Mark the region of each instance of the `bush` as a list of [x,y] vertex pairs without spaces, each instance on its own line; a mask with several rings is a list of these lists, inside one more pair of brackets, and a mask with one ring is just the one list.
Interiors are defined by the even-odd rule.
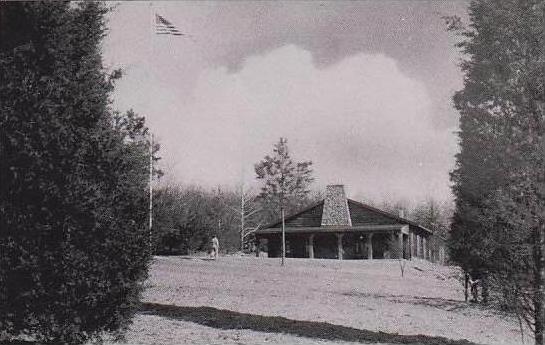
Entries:
[[103,70],[99,46],[105,32],[103,19],[106,9],[98,3],[56,3],[0,3],[0,187],[0,338],[15,339],[24,335],[41,342],[75,344],[98,338],[105,332],[118,332],[124,329],[135,309],[149,260],[146,201],[148,145],[144,139],[146,132],[143,120],[131,112],[121,115],[111,110],[109,96],[119,72],[109,75]]

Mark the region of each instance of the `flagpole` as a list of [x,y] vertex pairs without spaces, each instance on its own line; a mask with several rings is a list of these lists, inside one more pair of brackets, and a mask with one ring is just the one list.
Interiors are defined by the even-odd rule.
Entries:
[[150,133],[149,154],[149,240],[150,252],[152,252],[153,246],[152,232],[153,220],[153,189],[152,185],[153,179],[153,135],[154,134]]
[[[149,137],[149,210],[149,243],[150,255],[153,255],[153,234],[152,230],[153,224],[153,188],[152,184],[153,180],[153,134],[150,128]],[[152,0],[149,3],[149,17],[150,22],[149,35],[150,42],[147,59],[148,67],[151,71],[151,65],[153,50],[154,19],[153,6]],[[148,96],[149,98],[152,92],[148,92]]]
[[[159,16],[154,12],[153,3],[151,0],[149,3],[150,27],[150,39],[147,59],[148,71],[150,71],[150,79],[153,75],[152,59],[154,54],[154,38],[157,30],[157,20],[160,19],[162,24],[168,27],[167,34],[176,35],[183,35],[178,29],[165,19]],[[150,129],[149,136],[149,239],[150,253],[153,254],[153,235],[152,231],[153,227],[153,185],[152,187],[153,179],[153,134]],[[150,97],[151,102],[151,89],[147,96]],[[148,106],[152,103],[149,101]],[[147,84],[151,86],[151,83]],[[149,107],[147,111],[150,111]]]

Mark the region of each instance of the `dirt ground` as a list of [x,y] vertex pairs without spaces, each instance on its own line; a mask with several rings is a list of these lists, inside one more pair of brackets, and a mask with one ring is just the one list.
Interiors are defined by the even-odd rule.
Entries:
[[[513,318],[463,302],[463,290],[456,269],[434,265],[423,261],[407,262],[405,276],[401,277],[398,260],[355,261],[288,259],[285,266],[281,267],[278,259],[247,257],[221,257],[217,262],[200,258],[176,257],[155,257],[144,296],[146,302],[192,307],[204,306],[244,313],[269,316],[282,316],[288,319],[325,322],[360,329],[410,335],[420,334],[445,337],[454,340],[463,339],[482,344],[521,344],[518,323]],[[153,339],[162,339],[156,344],[278,344],[349,344],[339,342],[318,340],[277,333],[273,334],[248,330],[220,330],[184,321],[167,319],[151,315],[139,315],[127,338],[137,343],[154,344]]]

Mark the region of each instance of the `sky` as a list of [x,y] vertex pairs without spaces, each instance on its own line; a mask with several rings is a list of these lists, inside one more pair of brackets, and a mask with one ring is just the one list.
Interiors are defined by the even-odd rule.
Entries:
[[[350,2],[334,1],[268,2],[262,1],[210,2],[129,2],[109,3],[113,8],[107,18],[108,34],[103,45],[104,61],[108,69],[121,68],[125,75],[117,84],[113,97],[115,107],[122,111],[133,109],[144,117],[161,146],[161,167],[166,174],[162,183],[198,184],[205,187],[246,185],[257,187],[253,165],[270,153],[281,136],[287,138],[291,154],[295,161],[311,160],[315,179],[312,189],[320,190],[329,184],[344,184],[349,197],[359,200],[419,202],[431,198],[442,201],[451,200],[449,173],[454,167],[454,156],[458,150],[457,137],[458,115],[452,106],[451,95],[462,87],[463,76],[458,66],[462,55],[454,46],[456,38],[445,30],[443,15],[466,16],[467,3],[461,1],[375,1]],[[154,13],[161,15],[183,32],[184,36],[155,35]]]

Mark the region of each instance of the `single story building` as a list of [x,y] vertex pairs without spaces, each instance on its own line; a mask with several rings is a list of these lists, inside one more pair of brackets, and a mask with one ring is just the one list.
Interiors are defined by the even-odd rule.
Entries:
[[[431,260],[432,252],[430,248],[430,240],[433,235],[432,231],[400,216],[389,213],[359,202],[346,198],[343,184],[327,186],[325,199],[311,206],[285,218],[286,250],[286,257],[301,258],[368,259],[399,258],[411,259],[415,257]],[[266,250],[269,257],[281,257],[282,243],[282,224],[281,220],[256,231],[255,236],[258,250]]]

